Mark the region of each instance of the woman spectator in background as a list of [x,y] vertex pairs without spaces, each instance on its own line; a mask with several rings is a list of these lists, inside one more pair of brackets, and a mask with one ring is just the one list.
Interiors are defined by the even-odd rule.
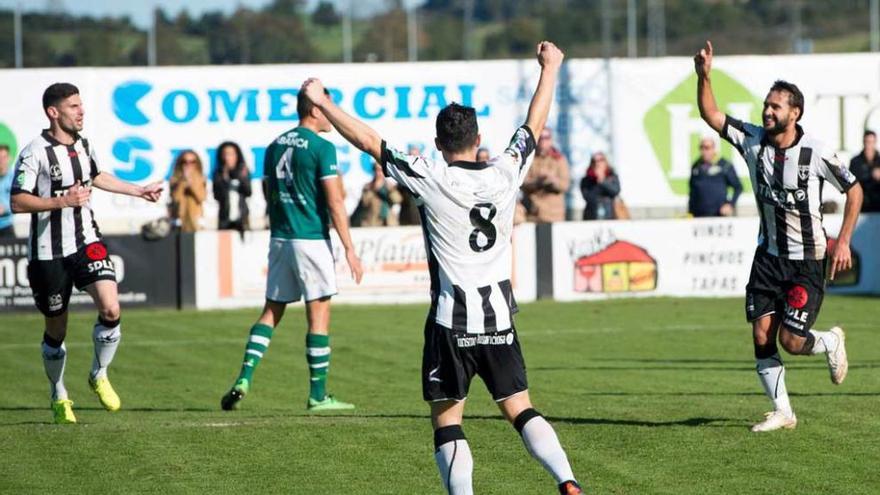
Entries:
[[592,155],[589,167],[586,174],[579,185],[586,204],[583,216],[583,220],[599,220],[614,219],[618,217],[615,212],[615,203],[620,191],[619,179],[608,162],[604,153],[599,152]]
[[194,232],[199,229],[202,212],[202,205],[206,197],[206,182],[202,170],[202,163],[197,154],[191,150],[185,150],[178,155],[170,181],[170,191],[171,201],[169,214],[175,226],[183,232]]
[[252,192],[250,174],[239,146],[235,142],[226,141],[219,145],[216,154],[216,167],[212,179],[214,197],[218,204],[218,230],[236,230],[242,233],[249,228],[249,211],[247,201]]
[[379,226],[394,226],[399,225],[397,211],[402,199],[401,194],[394,185],[387,181],[379,164],[373,163],[374,179],[364,186],[359,203],[351,217],[351,225],[360,227]]

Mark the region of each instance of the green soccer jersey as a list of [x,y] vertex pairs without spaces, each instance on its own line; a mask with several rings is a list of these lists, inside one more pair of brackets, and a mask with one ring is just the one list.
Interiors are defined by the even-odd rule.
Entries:
[[307,128],[297,127],[276,138],[266,150],[264,165],[265,178],[268,188],[268,207],[272,237],[284,239],[329,239],[329,209],[322,181],[328,178],[334,178],[338,176],[335,146]]

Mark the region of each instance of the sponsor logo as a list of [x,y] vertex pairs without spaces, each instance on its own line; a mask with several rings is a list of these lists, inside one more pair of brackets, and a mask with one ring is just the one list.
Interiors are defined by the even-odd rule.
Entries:
[[798,285],[794,285],[787,291],[787,302],[789,307],[796,309],[801,309],[808,303],[808,291],[802,286]]
[[86,247],[85,251],[88,258],[92,260],[102,260],[107,257],[107,248],[101,243],[97,242],[91,244]]
[[299,137],[298,132],[294,131],[278,138],[278,144],[288,146],[292,146],[298,148],[304,149],[308,149],[309,142],[307,139]]
[[657,261],[643,248],[627,241],[614,239],[594,251],[580,256],[574,262],[574,291],[584,293],[650,292],[656,289],[657,281]]
[[16,179],[17,185],[19,186],[23,186],[25,182],[26,178],[25,170],[21,170],[18,175]]
[[127,136],[119,139],[112,146],[111,152],[113,156],[119,163],[114,169],[114,174],[123,180],[136,182],[149,178],[153,171],[153,166],[148,157],[149,152],[154,148],[150,142],[142,138],[135,136]]
[[[710,135],[711,129],[701,120],[694,96],[696,92],[696,75],[690,75],[663,97],[646,112],[643,121],[644,130],[673,192],[682,195],[688,195],[688,181],[693,163],[699,156],[699,141],[705,135]],[[761,122],[762,99],[755,96],[744,86],[723,71],[715,68],[712,73],[712,83],[716,94],[723,94],[725,103],[720,106],[722,111],[744,122]],[[730,160],[743,180],[744,189],[750,190],[747,168],[743,159],[731,145],[720,140],[720,155]]]
[[464,348],[473,347],[479,345],[510,345],[513,341],[512,332],[505,335],[495,334],[488,335],[486,334],[478,334],[466,337],[457,337],[456,339],[458,348]]
[[92,262],[87,265],[89,273],[93,273],[99,270],[99,275],[109,275],[114,274],[114,266],[112,260],[101,260]]

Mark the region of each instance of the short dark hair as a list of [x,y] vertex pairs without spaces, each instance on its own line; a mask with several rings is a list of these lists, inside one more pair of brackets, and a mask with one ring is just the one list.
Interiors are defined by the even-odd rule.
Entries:
[[[298,94],[297,99],[297,113],[300,120],[310,115],[311,111],[315,105],[307,98]],[[324,88],[324,94],[328,95],[330,94],[327,88]]]
[[478,127],[475,109],[455,103],[451,103],[440,111],[436,120],[436,136],[440,145],[444,150],[454,153],[463,151],[474,146],[478,135]]
[[6,144],[0,144],[0,151],[3,151],[10,152],[10,146]]
[[877,138],[876,137],[876,132],[872,130],[868,129],[867,129],[864,131],[863,138],[870,136]]
[[55,83],[46,88],[43,94],[42,101],[44,110],[56,105],[63,100],[69,97],[80,93],[78,88],[72,84],[68,83]]
[[797,120],[798,121],[804,116],[804,97],[801,91],[795,84],[782,80],[776,80],[770,89],[770,92],[779,92],[784,91],[789,93],[789,105],[797,108],[801,111]]

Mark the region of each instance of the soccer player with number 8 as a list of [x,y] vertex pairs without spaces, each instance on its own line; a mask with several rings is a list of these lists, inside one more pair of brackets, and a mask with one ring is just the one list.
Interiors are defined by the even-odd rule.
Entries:
[[475,161],[480,142],[475,109],[453,103],[441,110],[437,118],[435,143],[446,163],[442,164],[423,156],[408,156],[390,147],[371,127],[345,113],[328,98],[320,80],[308,79],[301,90],[324,114],[345,139],[380,162],[384,172],[417,197],[428,255],[431,280],[431,305],[426,324],[422,371],[424,399],[430,403],[435,443],[435,459],[444,485],[450,494],[472,494],[472,458],[461,424],[470,382],[474,375],[481,376],[504,416],[518,431],[529,453],[552,474],[562,494],[581,494],[564,451],[551,425],[533,408],[529,398],[525,367],[512,316],[517,310],[511,284],[513,218],[519,189],[531,165],[527,160],[535,148],[534,136],[540,134],[546,123],[563,54],[552,42],[537,44],[537,58],[541,68],[540,79],[530,105],[526,123],[516,130],[506,151],[486,162]]

